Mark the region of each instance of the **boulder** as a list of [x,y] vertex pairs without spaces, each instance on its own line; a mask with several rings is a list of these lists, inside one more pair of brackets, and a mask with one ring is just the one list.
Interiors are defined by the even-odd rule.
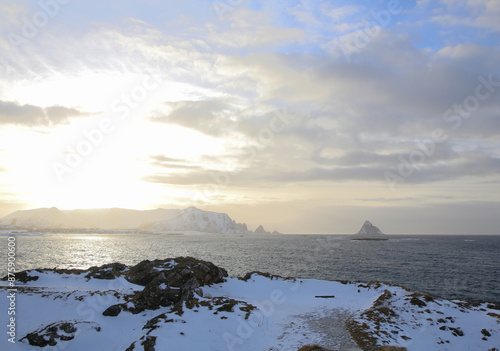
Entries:
[[101,315],[114,317],[119,315],[122,310],[122,307],[119,305],[113,305],[109,307],[102,313],[103,314]]

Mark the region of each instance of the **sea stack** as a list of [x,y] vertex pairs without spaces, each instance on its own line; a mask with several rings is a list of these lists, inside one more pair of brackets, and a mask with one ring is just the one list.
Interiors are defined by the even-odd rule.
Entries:
[[388,240],[387,236],[376,226],[373,225],[370,221],[366,220],[363,225],[361,229],[355,234],[352,236],[351,240]]

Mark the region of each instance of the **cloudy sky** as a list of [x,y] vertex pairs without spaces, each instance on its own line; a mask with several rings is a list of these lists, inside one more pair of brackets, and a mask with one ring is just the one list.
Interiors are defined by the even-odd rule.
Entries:
[[20,209],[56,206],[61,209],[121,207],[138,209],[195,207],[227,213],[235,220],[291,233],[356,233],[366,218],[388,233],[500,234],[500,2],[496,0],[379,1],[263,0],[182,1],[138,0],[79,1],[75,0],[6,1],[0,4],[0,217]]

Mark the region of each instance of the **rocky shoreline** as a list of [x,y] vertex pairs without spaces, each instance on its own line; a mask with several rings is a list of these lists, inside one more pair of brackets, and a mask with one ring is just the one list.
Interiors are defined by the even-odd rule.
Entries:
[[[226,270],[211,263],[190,257],[179,257],[152,261],[146,260],[130,267],[120,263],[113,263],[84,270],[72,269],[38,269],[16,273],[18,304],[26,309],[24,323],[20,322],[16,340],[26,349],[63,346],[70,350],[86,350],[91,339],[100,349],[147,350],[162,350],[167,346],[195,347],[194,335],[205,336],[205,349],[236,350],[416,350],[423,345],[416,337],[435,335],[429,342],[437,350],[446,350],[454,344],[480,346],[472,349],[494,351],[500,343],[500,304],[482,302],[450,301],[404,288],[378,283],[331,282],[279,277],[259,272],[250,273],[241,278],[229,278]],[[62,308],[60,315],[48,312],[55,308]],[[4,277],[0,292],[8,288]],[[44,316],[40,303],[49,308]],[[29,314],[31,323],[25,322]],[[122,335],[118,341],[115,335]]]

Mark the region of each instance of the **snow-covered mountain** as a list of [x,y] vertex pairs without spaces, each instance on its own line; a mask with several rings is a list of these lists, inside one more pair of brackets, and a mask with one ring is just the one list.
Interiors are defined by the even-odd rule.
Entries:
[[376,226],[373,225],[370,221],[366,220],[363,225],[361,229],[355,234],[352,237],[352,239],[357,240],[388,240],[387,236]]
[[67,216],[58,209],[54,207],[50,208],[44,208],[22,211],[17,211],[5,217],[0,220],[0,225],[10,225],[22,228],[34,229],[35,228],[45,228],[74,227],[75,223],[71,223]]
[[109,209],[61,210],[54,208],[44,208],[31,210],[17,211],[0,219],[0,225],[14,225],[21,228],[32,229],[50,229],[54,228],[69,229],[82,229],[80,228],[111,230],[142,230],[195,232],[233,234],[245,234],[249,231],[244,230],[247,224],[238,224],[226,214],[201,210],[195,207],[191,207],[184,209],[161,209],[141,211],[115,208]]
[[244,233],[240,228],[235,221],[230,218],[227,214],[214,212],[204,211],[193,206],[170,214],[159,220],[142,226],[137,229],[144,230],[173,231],[194,231],[212,233],[233,234],[242,234]]

